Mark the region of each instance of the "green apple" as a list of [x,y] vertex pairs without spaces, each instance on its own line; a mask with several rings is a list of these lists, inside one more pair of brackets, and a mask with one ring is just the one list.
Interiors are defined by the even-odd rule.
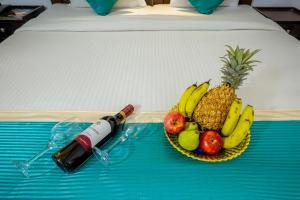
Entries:
[[186,130],[184,131],[183,131],[179,134],[178,141],[181,147],[187,150],[192,151],[198,148],[199,144],[199,134],[198,130]]
[[198,130],[198,124],[195,122],[186,122],[185,125],[185,130],[184,128],[185,131],[190,130]]

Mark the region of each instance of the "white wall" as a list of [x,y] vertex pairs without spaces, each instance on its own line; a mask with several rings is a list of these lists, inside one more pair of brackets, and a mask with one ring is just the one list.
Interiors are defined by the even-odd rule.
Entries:
[[300,0],[293,0],[292,5],[292,6],[297,8],[300,9]]
[[53,4],[51,4],[51,0],[0,0],[0,3],[4,4],[17,5],[44,5],[48,7],[49,7]]
[[296,7],[296,8],[300,9],[300,0],[253,0],[253,1],[252,5],[256,7]]

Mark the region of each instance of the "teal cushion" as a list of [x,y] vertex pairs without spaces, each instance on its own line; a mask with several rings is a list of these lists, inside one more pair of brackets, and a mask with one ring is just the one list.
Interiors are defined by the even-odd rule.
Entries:
[[212,14],[213,12],[224,0],[189,0],[189,1],[192,5],[192,6],[196,8],[199,13],[208,14]]
[[91,7],[98,15],[102,15],[103,16],[109,14],[114,5],[117,1],[118,0],[87,0],[87,1]]

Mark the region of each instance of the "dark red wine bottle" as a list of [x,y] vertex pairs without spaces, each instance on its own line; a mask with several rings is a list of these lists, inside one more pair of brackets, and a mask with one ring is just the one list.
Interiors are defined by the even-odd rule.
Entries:
[[104,144],[115,135],[116,129],[118,125],[120,125],[123,120],[127,117],[134,111],[134,107],[129,104],[117,114],[113,116],[106,116],[102,118],[94,124],[89,127],[79,134],[75,139],[58,151],[52,155],[53,160],[55,161],[60,168],[67,172],[71,172],[80,167],[92,154],[92,148],[95,146],[100,147]]

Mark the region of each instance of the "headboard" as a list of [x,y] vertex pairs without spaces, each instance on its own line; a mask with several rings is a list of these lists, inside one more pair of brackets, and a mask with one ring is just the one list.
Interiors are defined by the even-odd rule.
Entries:
[[[170,2],[170,0],[146,0],[147,4],[149,5],[164,4],[169,4]],[[51,0],[53,4],[56,3],[64,3],[66,4],[71,2],[68,0]],[[244,4],[251,5],[252,1],[253,0],[240,0],[239,3],[240,4]]]
[[[164,4],[169,4],[170,2],[170,0],[146,0],[147,4],[149,5]],[[251,5],[252,1],[253,0],[240,0],[239,3],[240,4],[246,4]]]

